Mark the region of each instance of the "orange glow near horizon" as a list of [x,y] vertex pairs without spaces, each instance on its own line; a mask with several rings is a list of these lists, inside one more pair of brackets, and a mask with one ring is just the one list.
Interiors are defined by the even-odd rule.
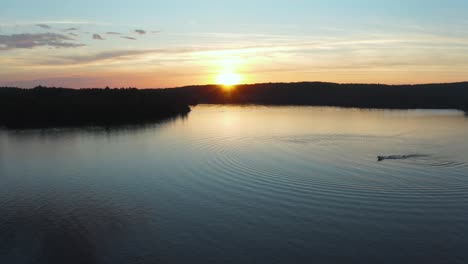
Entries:
[[242,79],[240,75],[236,73],[220,73],[216,78],[216,83],[222,85],[226,87],[229,87],[240,84],[241,79]]
[[216,62],[216,64],[220,69],[218,73],[215,77],[215,83],[223,86],[224,90],[228,91],[232,90],[235,85],[239,85],[244,78],[238,73],[238,69],[241,68],[243,63],[241,59],[237,57],[225,57],[221,60]]

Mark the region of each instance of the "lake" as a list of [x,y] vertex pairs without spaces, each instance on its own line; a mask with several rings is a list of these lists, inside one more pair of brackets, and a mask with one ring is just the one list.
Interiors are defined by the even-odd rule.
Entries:
[[[335,263],[468,263],[468,120],[463,112],[448,110],[367,110],[321,107],[283,107],[199,105],[188,116],[157,124],[108,128],[75,128],[32,130],[0,130],[0,263]],[[406,155],[395,159],[377,160],[377,156]]]

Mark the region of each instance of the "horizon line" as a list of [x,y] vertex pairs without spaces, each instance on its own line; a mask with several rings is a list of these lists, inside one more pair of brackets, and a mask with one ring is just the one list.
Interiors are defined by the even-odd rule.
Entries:
[[[306,83],[315,84],[324,84],[347,85],[370,85],[393,86],[413,86],[436,85],[442,85],[461,84],[468,83],[468,79],[467,81],[449,82],[420,83],[409,84],[409,83],[396,84],[378,83],[371,83],[349,82],[350,83],[342,82],[343,83],[338,82],[316,81],[307,81],[285,82],[266,82],[250,83],[246,83],[231,85],[229,85],[234,87],[239,86],[247,86],[269,84],[302,84]],[[34,87],[25,87],[2,85],[0,88],[9,88],[28,89],[32,89],[40,87],[45,88],[57,88],[78,90],[83,89],[107,89],[105,88],[116,89],[127,88],[143,90],[154,89],[174,89],[191,87],[214,86],[227,86],[222,84],[215,84],[199,84],[187,85],[168,87],[153,87],[141,88],[136,86],[118,87],[112,87],[108,86],[102,87],[85,87],[75,88],[58,86],[54,86],[38,85]]]

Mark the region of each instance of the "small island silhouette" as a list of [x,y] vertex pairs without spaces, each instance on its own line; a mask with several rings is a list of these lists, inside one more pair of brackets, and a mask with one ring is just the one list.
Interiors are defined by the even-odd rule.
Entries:
[[113,88],[73,89],[39,86],[32,89],[24,89],[12,87],[0,87],[0,126],[15,128],[90,125],[116,125],[156,121],[188,114],[190,110],[190,105],[202,104],[252,104],[275,105],[302,105],[392,109],[455,109],[468,111],[468,82],[439,84],[408,85],[344,84],[317,82],[302,82],[298,83],[271,83],[240,85],[225,90],[221,85],[207,85],[160,89]]

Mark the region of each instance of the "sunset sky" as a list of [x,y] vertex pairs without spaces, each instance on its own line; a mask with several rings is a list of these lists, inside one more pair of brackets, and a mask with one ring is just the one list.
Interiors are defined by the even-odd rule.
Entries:
[[312,81],[375,83],[422,83],[468,81],[468,0],[398,0],[388,1],[366,0],[289,1],[257,0],[217,1],[199,0],[174,1],[74,0],[66,1],[2,0],[0,6],[0,86],[32,87],[38,85],[73,87],[170,87],[195,84],[219,83],[220,76],[236,74],[242,83]]

